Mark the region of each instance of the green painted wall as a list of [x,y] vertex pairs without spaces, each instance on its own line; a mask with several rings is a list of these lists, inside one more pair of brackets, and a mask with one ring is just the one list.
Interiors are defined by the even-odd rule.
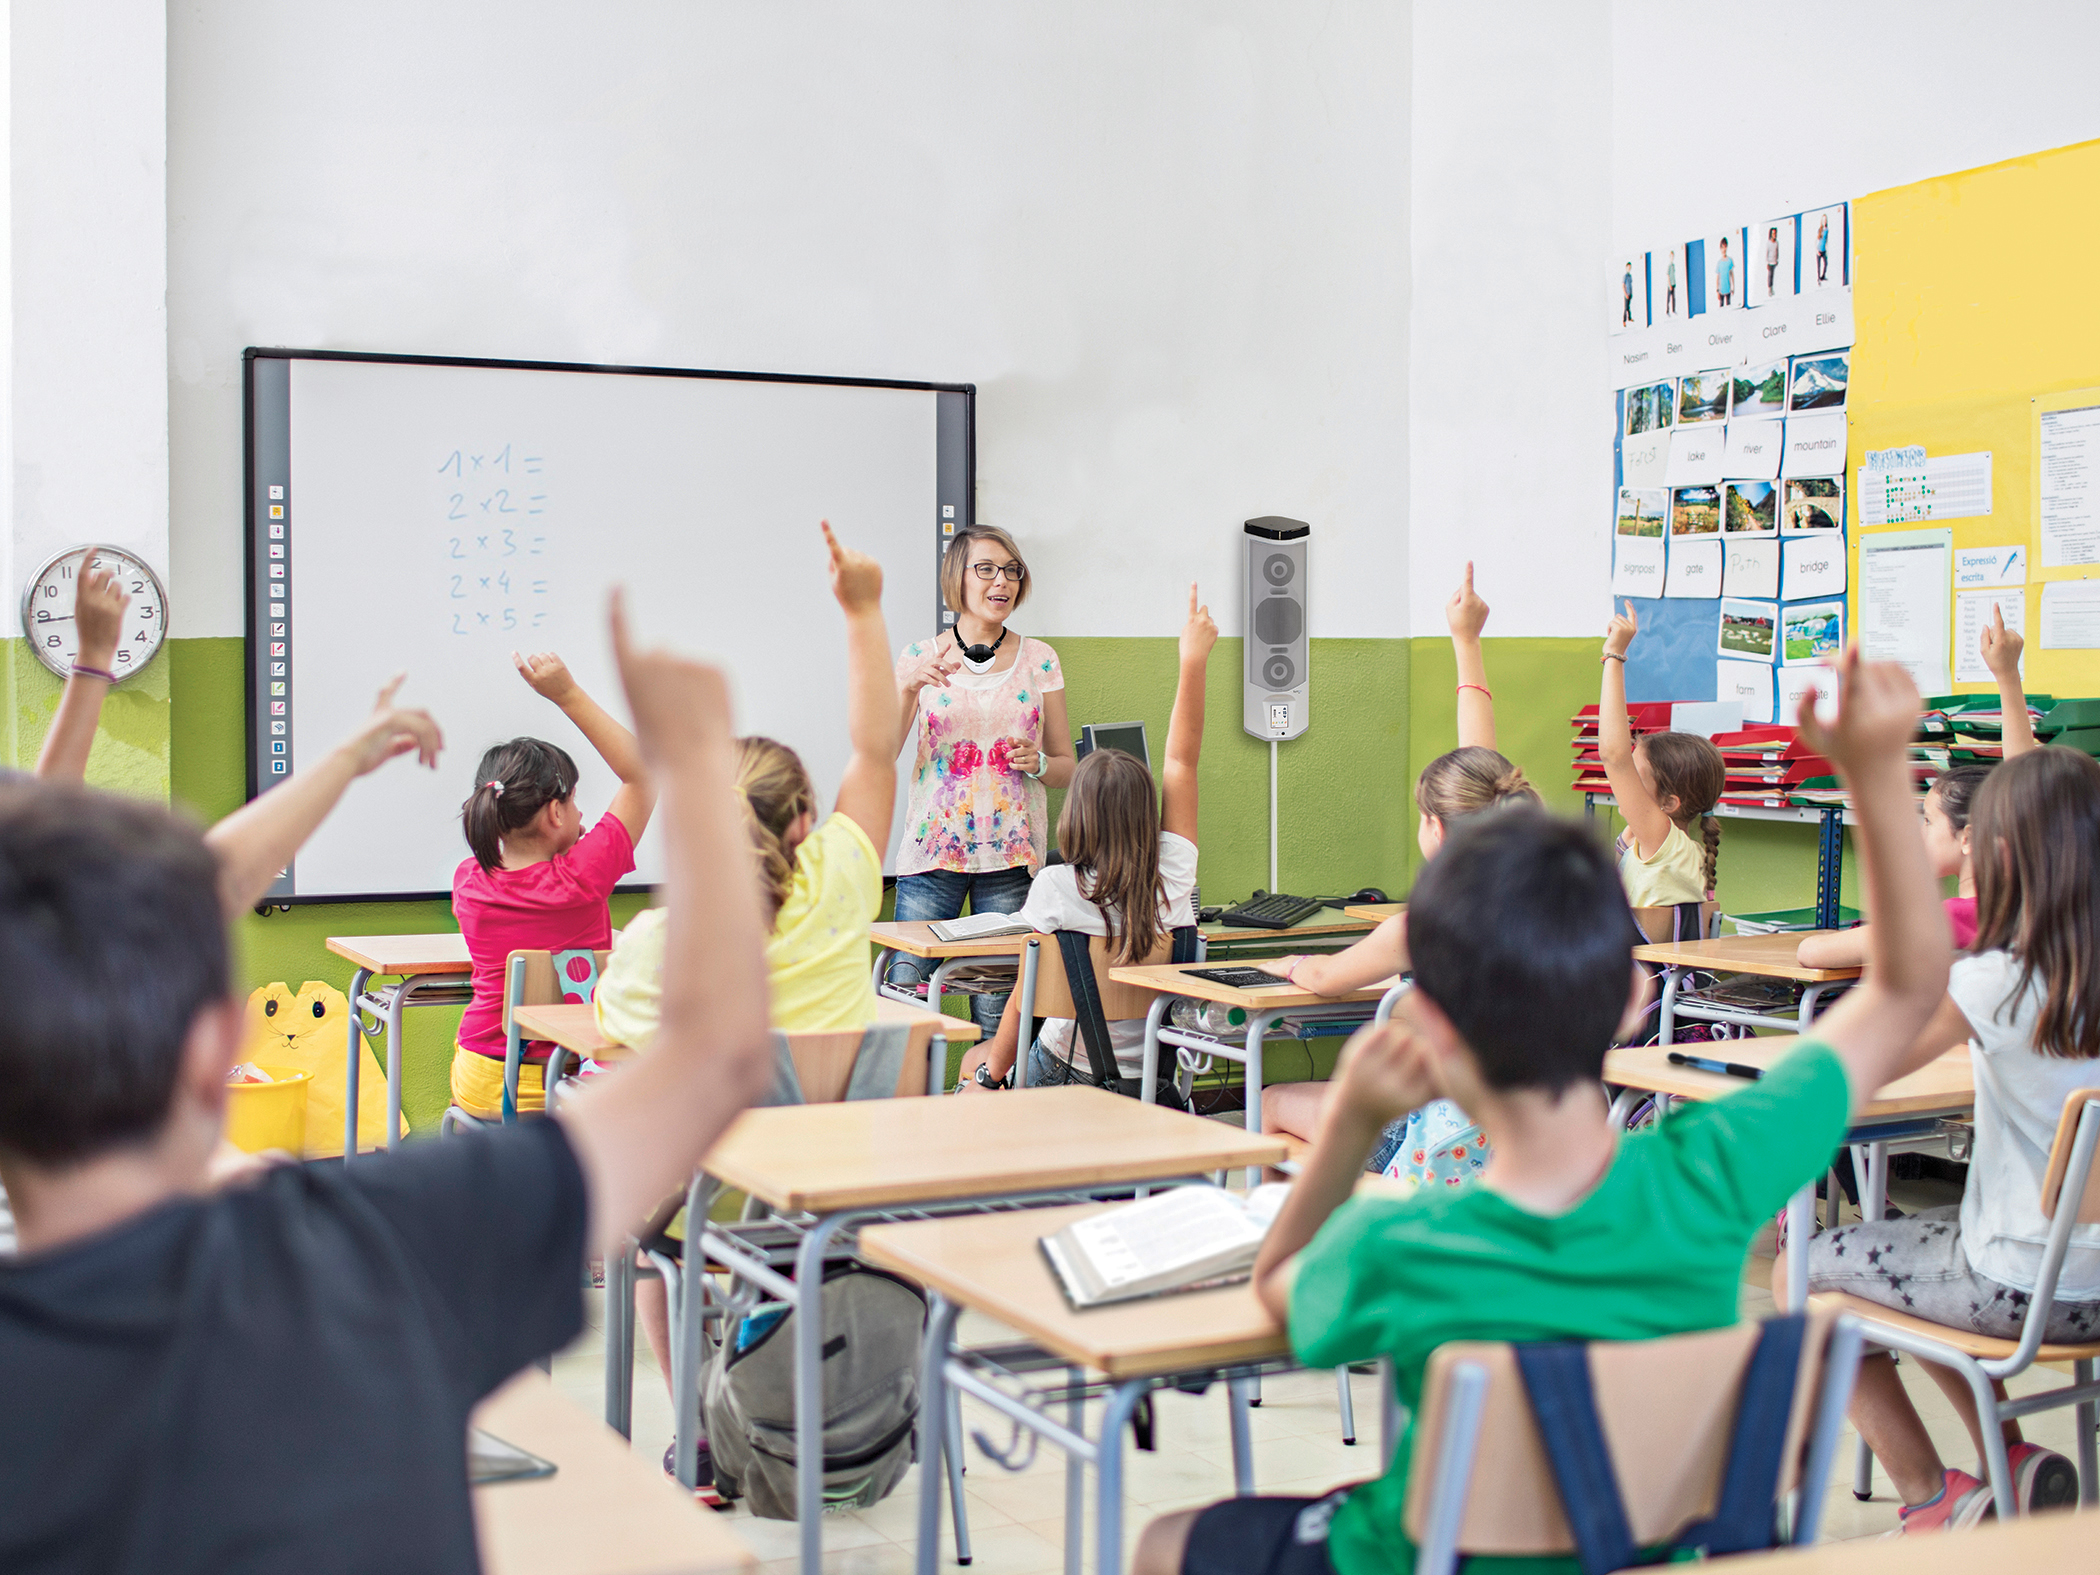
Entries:
[[[172,646],[162,658],[107,695],[96,739],[91,749],[86,779],[95,786],[138,796],[166,800],[170,793]],[[6,703],[0,708],[1,746],[7,764],[26,769],[33,767],[57,711],[63,683],[35,657],[26,639],[0,641],[0,685],[4,685]],[[234,694],[239,699],[238,676]]]
[[[1281,886],[1289,892],[1332,894],[1373,883],[1401,897],[1419,863],[1411,782],[1416,768],[1455,744],[1455,671],[1447,639],[1312,641],[1313,727],[1278,751]],[[1268,747],[1241,729],[1241,643],[1221,639],[1210,665],[1200,819],[1204,892],[1211,902],[1238,898],[1268,883]],[[140,692],[137,709],[150,715],[149,701],[175,720],[167,773],[174,799],[208,822],[240,805],[244,782],[242,641],[235,639],[171,641],[166,662],[154,664],[165,693]],[[1598,692],[1595,640],[1488,639],[1485,652],[1503,749],[1560,809],[1576,812],[1580,803],[1569,789],[1569,717]],[[236,936],[243,989],[279,978],[295,986],[312,977],[348,986],[350,967],[324,950],[327,935],[453,931],[449,903],[314,905],[242,919]],[[1053,638],[1065,671],[1071,725],[1144,719],[1156,752],[1164,745],[1175,680],[1175,641],[1164,638]],[[1721,849],[1720,892],[1724,906],[1744,910],[1803,905],[1813,900],[1815,841],[1811,828],[1728,820]],[[456,1011],[430,1007],[410,1014],[404,1104],[413,1127],[433,1127],[445,1104]],[[121,730],[133,726],[130,686],[115,695],[95,761],[98,779],[120,787],[102,766],[136,748]],[[34,679],[18,687],[9,725],[28,736]],[[623,897],[614,903],[615,922],[624,922],[643,900]],[[1333,1046],[1321,1044],[1315,1067],[1331,1064]],[[14,666],[35,665],[17,641]],[[1846,901],[1856,901],[1848,860]],[[1306,1075],[1285,1063],[1281,1076]]]

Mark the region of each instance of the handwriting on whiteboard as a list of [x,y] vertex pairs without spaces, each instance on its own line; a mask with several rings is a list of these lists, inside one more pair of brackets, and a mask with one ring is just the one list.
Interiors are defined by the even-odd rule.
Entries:
[[552,505],[545,458],[512,442],[451,448],[436,467],[435,512],[436,541],[451,632],[456,635],[508,637],[540,628],[548,621],[553,579],[546,526]]

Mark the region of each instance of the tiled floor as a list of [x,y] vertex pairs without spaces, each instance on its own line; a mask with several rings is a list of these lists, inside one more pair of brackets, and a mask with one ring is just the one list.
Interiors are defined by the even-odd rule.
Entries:
[[[1351,1380],[1362,1442],[1352,1448],[1341,1443],[1334,1377],[1322,1371],[1269,1379],[1252,1420],[1258,1488],[1264,1492],[1310,1495],[1374,1473],[1378,1382],[1365,1375]],[[988,1575],[1054,1575],[1063,1569],[1064,1461],[1046,1446],[1028,1470],[1010,1475],[988,1458],[972,1438],[966,1484],[975,1571]],[[1220,1386],[1200,1397],[1165,1391],[1156,1397],[1158,1452],[1127,1451],[1126,1549],[1152,1514],[1208,1503],[1231,1492],[1231,1455],[1223,1390]],[[918,1497],[916,1467],[893,1494],[871,1510],[825,1517],[826,1575],[905,1575],[912,1567]],[[1835,1538],[1873,1537],[1894,1527],[1897,1510],[1885,1477],[1877,1474],[1873,1501],[1858,1503],[1850,1490],[1856,1440],[1848,1428],[1826,1505],[1825,1536]],[[602,1404],[602,1307],[592,1293],[586,1333],[555,1362],[555,1378],[577,1401],[595,1412]],[[662,1379],[642,1347],[637,1354],[633,1434],[637,1452],[656,1462],[670,1440],[671,1412]],[[1906,1362],[1906,1381],[1947,1461],[1974,1468],[1974,1451],[1965,1431],[1937,1387]],[[772,1575],[792,1575],[796,1526],[753,1517],[739,1507],[728,1517]],[[1767,1238],[1753,1252],[1742,1293],[1745,1317],[1768,1315],[1771,1245]],[[2027,1437],[2072,1454],[2070,1410],[2030,1418]],[[965,1401],[964,1428],[1004,1445],[1010,1424],[973,1401]],[[1950,1200],[1945,1191],[1897,1187],[1897,1203],[1914,1208]],[[2017,1394],[2062,1384],[2065,1374],[2040,1370],[2013,1385]],[[1002,1338],[1003,1331],[965,1319],[962,1332],[970,1344]],[[944,1552],[944,1568],[953,1571],[952,1544]]]

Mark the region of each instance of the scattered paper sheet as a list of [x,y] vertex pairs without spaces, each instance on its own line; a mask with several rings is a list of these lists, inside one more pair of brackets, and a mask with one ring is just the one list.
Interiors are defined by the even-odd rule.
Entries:
[[[2100,405],[2042,413],[2039,418],[2039,528],[2044,569],[2100,562]],[[2044,645],[2049,645],[2050,599],[2045,592],[2043,610]],[[2080,640],[2065,648],[2085,648],[2095,643]]]
[[1723,465],[1724,475],[1728,477],[1771,481],[1778,476],[1783,444],[1783,428],[1776,420],[1731,420],[1726,429],[1727,435]]
[[1775,670],[1769,663],[1727,659],[1717,660],[1716,694],[1719,700],[1740,702],[1745,722],[1768,722],[1774,719],[1775,687]]
[[1664,595],[1673,598],[1718,598],[1721,593],[1722,563],[1722,543],[1718,537],[1695,537],[1679,537],[1670,544]]
[[[1957,591],[1954,598],[1954,677],[1956,682],[1990,682],[1994,679],[1981,653],[1981,633],[1992,623],[1994,607],[2001,613],[2006,629],[2025,635],[2025,590],[1997,588],[1993,589]],[[2024,678],[2024,652],[2019,668]]]
[[1997,586],[2024,586],[2027,579],[2028,556],[2026,544],[2009,544],[2005,546],[1955,549],[1954,584],[1957,590]]
[[1843,595],[1847,587],[1847,554],[1845,541],[1840,533],[1787,537],[1781,544],[1783,561],[1781,593],[1788,601]]
[[1722,479],[1726,428],[1721,423],[1676,428],[1672,436],[1667,480],[1671,487],[1716,484]]
[[1768,538],[1725,538],[1723,594],[1730,597],[1777,599],[1780,592],[1780,543]]
[[2100,580],[2051,581],[2043,586],[2041,604],[2041,644],[2044,649],[2100,649]]
[[1612,595],[1623,597],[1655,598],[1663,594],[1665,575],[1665,542],[1660,538],[1621,536],[1615,543]]
[[1622,484],[1635,489],[1665,486],[1671,447],[1672,430],[1665,428],[1626,438],[1621,447]]
[[1860,635],[1863,653],[1868,659],[1896,661],[1908,670],[1923,696],[1945,695],[1949,690],[1948,623],[1951,530],[1941,529],[1861,536]]
[[1808,415],[1791,415],[1785,420],[1786,445],[1781,472],[1787,476],[1840,476],[1845,469],[1847,433],[1846,414],[1842,410]]

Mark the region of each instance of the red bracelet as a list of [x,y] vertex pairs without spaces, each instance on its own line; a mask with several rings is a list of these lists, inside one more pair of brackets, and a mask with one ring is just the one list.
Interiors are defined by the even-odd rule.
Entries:
[[99,678],[113,685],[118,681],[113,673],[102,669],[75,663],[69,668],[69,675],[78,675]]
[[1462,682],[1456,686],[1455,693],[1469,689],[1475,690],[1486,696],[1492,701],[1493,696],[1491,690],[1483,685]]

